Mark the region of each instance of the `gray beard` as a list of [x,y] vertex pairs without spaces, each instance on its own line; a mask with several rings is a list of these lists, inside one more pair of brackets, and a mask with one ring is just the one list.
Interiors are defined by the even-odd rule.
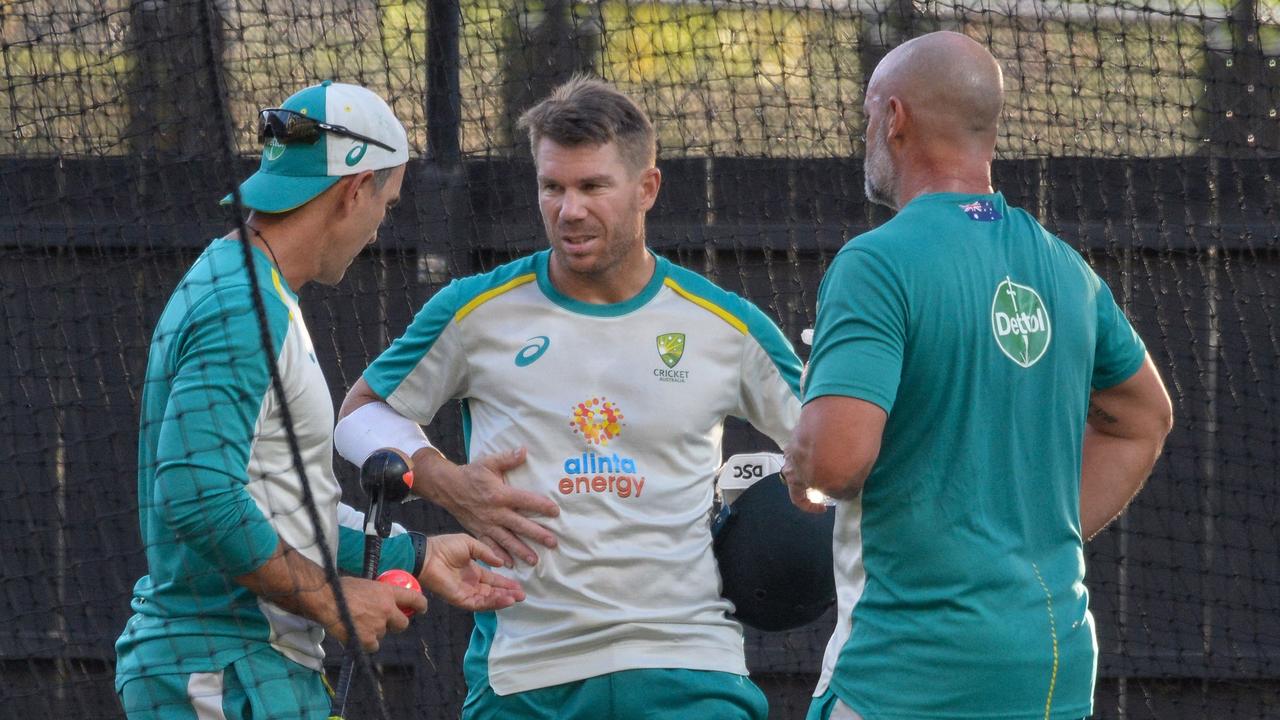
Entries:
[[882,205],[896,211],[898,207],[895,199],[891,197],[890,192],[885,190],[880,184],[873,184],[872,179],[868,174],[864,182],[864,192],[868,200],[873,203]]
[[874,152],[869,151],[864,159],[864,193],[869,201],[885,206],[895,211],[899,209],[897,200],[894,194],[898,179],[896,170],[887,154],[886,147],[887,138],[881,137]]

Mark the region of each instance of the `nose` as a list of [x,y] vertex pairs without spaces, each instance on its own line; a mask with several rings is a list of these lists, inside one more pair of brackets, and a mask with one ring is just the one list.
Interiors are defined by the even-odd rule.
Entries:
[[584,200],[580,193],[573,190],[567,190],[563,196],[559,213],[559,219],[563,221],[572,222],[586,218],[586,208]]

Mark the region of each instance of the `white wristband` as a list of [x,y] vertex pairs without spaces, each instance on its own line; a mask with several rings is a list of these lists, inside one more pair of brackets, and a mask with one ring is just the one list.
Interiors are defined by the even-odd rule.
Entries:
[[433,447],[420,426],[412,420],[405,418],[384,402],[373,402],[361,406],[338,422],[334,431],[334,447],[341,456],[358,467],[375,451],[385,448],[392,448],[400,451],[409,459],[420,449]]

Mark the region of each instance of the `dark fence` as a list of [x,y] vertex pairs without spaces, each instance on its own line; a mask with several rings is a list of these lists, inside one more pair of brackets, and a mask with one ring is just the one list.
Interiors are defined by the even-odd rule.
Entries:
[[[1088,546],[1088,580],[1102,650],[1096,718],[1269,718],[1280,714],[1280,477],[1280,255],[1275,178],[1280,159],[1196,158],[1169,160],[1054,159],[998,162],[996,186],[1083,253],[1110,283],[1138,327],[1175,393],[1177,425],[1155,475],[1126,517]],[[95,160],[0,160],[0,308],[7,348],[0,356],[0,549],[0,693],[7,717],[117,717],[112,686],[113,642],[128,615],[132,583],[145,571],[136,518],[136,416],[150,333],[169,292],[203,245],[231,224],[216,200],[228,183],[192,163],[157,166],[129,157]],[[811,322],[822,270],[844,240],[887,217],[863,201],[860,160],[716,159],[663,160],[664,190],[647,229],[656,250],[755,301],[778,319],[793,343]],[[335,402],[441,284],[542,246],[531,167],[521,160],[461,162],[450,170],[419,160],[411,164],[404,195],[378,245],[359,257],[339,287],[304,289],[302,306]],[[470,618],[439,603],[409,633],[388,643],[379,655],[389,707],[399,717],[455,717],[464,691],[459,671]],[[803,630],[781,634],[748,633],[749,663],[780,718],[801,718],[832,623],[829,617]],[[440,510],[417,503],[400,514],[405,523],[433,531],[457,527]],[[432,431],[453,457],[460,457],[458,413],[446,410]],[[734,424],[728,451],[755,449],[760,438]],[[349,467],[341,471],[348,497],[361,497]]]

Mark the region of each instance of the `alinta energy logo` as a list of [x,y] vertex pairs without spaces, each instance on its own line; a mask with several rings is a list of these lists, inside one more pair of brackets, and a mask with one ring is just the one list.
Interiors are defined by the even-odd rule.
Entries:
[[1029,368],[1042,358],[1050,344],[1052,332],[1049,314],[1041,297],[1035,289],[1015,283],[1008,276],[998,285],[993,298],[991,314],[992,329],[996,342],[1005,355],[1023,368]]
[[573,409],[570,424],[576,434],[580,434],[589,445],[604,446],[621,433],[623,414],[617,405],[602,397],[595,397],[579,403]]
[[583,437],[589,447],[588,451],[565,459],[563,463],[563,475],[558,484],[559,491],[564,495],[610,494],[623,499],[641,496],[645,481],[638,473],[636,460],[614,453],[606,455],[596,452],[594,448],[602,448],[622,433],[624,415],[617,404],[603,397],[593,397],[574,406],[570,423],[574,433]]

